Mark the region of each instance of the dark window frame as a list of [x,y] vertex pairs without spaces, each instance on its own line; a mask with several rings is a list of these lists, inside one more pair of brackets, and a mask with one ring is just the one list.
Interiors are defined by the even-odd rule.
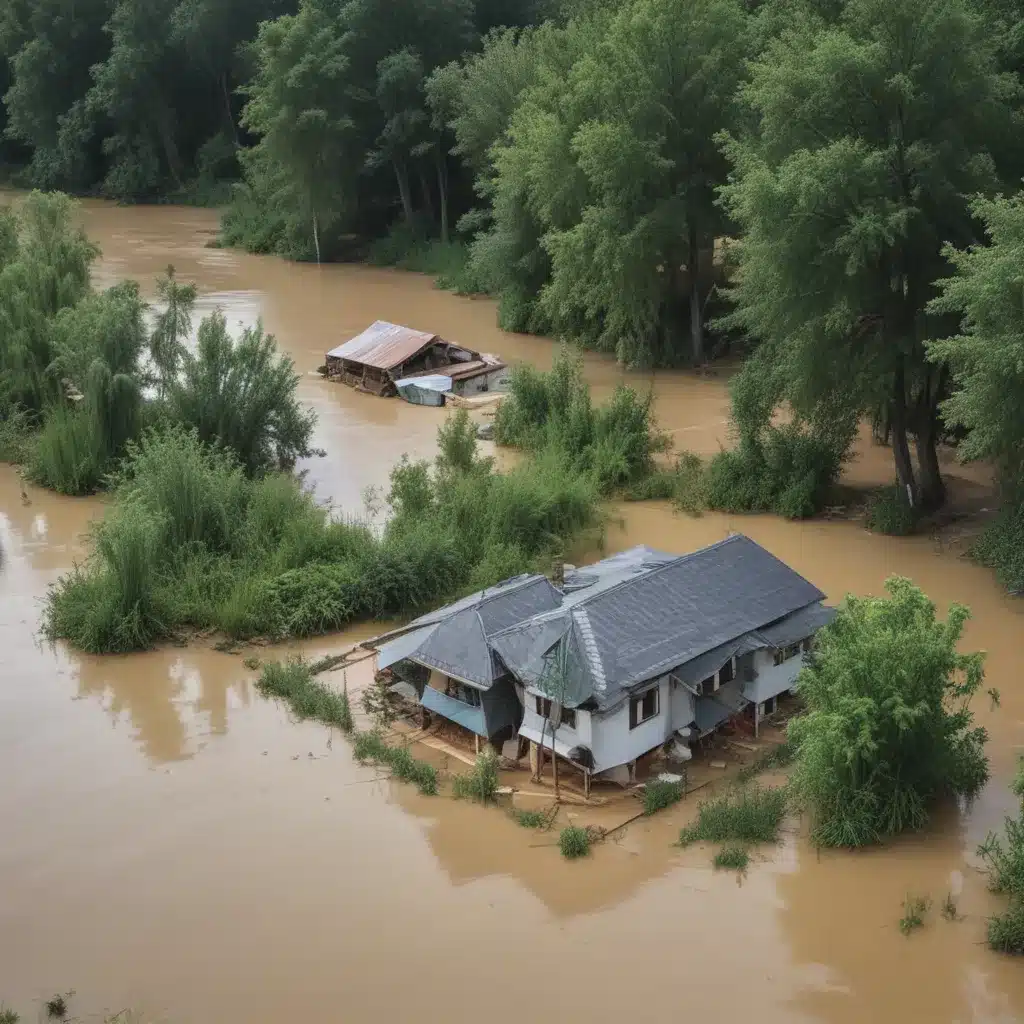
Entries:
[[[550,699],[535,695],[535,710],[538,716],[546,720],[550,718],[551,703]],[[565,726],[575,731],[577,727],[576,710],[567,708],[563,706],[561,720],[559,727]]]
[[[630,730],[634,729],[660,716],[660,683],[630,697],[629,712]],[[653,712],[645,714],[645,706],[649,700],[653,705]]]

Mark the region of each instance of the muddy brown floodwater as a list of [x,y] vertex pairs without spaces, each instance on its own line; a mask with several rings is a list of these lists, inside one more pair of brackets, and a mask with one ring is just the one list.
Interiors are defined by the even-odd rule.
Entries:
[[[1003,692],[1000,711],[979,702],[980,719],[990,730],[994,778],[973,808],[945,812],[928,833],[870,852],[816,854],[794,825],[778,849],[762,851],[744,879],[710,870],[708,850],[672,847],[684,808],[633,827],[582,863],[568,863],[504,816],[376,780],[322,726],[293,723],[280,705],[258,698],[239,657],[193,647],[119,658],[91,658],[38,644],[35,633],[46,586],[83,554],[82,534],[102,502],[62,499],[21,485],[13,469],[0,467],[0,1001],[31,1013],[52,992],[74,989],[82,1013],[134,1006],[169,1024],[188,1022],[562,1021],[855,1022],[1000,1022],[1024,1019],[1024,964],[990,954],[982,943],[984,916],[994,907],[972,851],[1013,805],[1006,785],[1024,741],[1024,696],[1018,666],[1024,607],[1001,594],[992,576],[927,538],[887,540],[849,522],[794,524],[767,517],[679,517],[658,503],[624,508],[607,542],[613,550],[639,541],[680,553],[742,529],[839,600],[845,592],[876,593],[892,572],[911,576],[942,606],[959,599],[974,610],[966,642],[989,651],[988,680]],[[217,230],[210,211],[86,205],[87,228],[103,249],[98,284],[135,276],[149,289],[167,263],[200,285],[202,311],[220,306],[231,321],[263,320],[304,374],[300,393],[319,413],[318,442],[329,454],[306,467],[319,495],[354,509],[402,453],[430,456],[442,411],[359,395],[312,374],[326,350],[380,317],[432,331],[512,359],[550,365],[550,342],[498,332],[492,303],[452,297],[418,276],[360,267],[301,266],[204,247]],[[585,369],[599,397],[624,378],[655,389],[659,419],[679,446],[709,452],[726,439],[727,397],[722,379],[679,374],[627,375],[607,359],[588,355]],[[906,894],[928,894],[934,902],[927,927],[907,939],[896,928]],[[886,455],[865,445],[849,476],[861,483],[890,477]],[[948,924],[936,910],[947,891],[957,895],[964,920]],[[309,646],[334,651],[373,631],[368,627]],[[984,486],[957,470],[961,490]]]

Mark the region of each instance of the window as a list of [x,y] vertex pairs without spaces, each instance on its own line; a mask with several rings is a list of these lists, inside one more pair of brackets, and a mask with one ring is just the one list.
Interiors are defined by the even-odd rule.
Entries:
[[630,729],[635,728],[641,724],[659,715],[659,688],[655,686],[640,694],[630,698]]
[[791,659],[800,655],[801,651],[801,644],[797,643],[775,651],[773,659],[774,665],[778,666]]
[[713,693],[717,687],[716,686],[716,677],[713,675],[704,679],[699,685],[700,694],[705,696]]
[[772,697],[767,699],[764,703],[764,713],[766,716],[774,713],[776,706],[776,698]]
[[[551,700],[537,696],[535,700],[536,713],[541,717],[545,719],[549,719],[551,715]],[[560,726],[564,726],[574,730],[576,729],[576,710],[563,707],[561,717]]]
[[722,684],[732,681],[735,677],[735,660],[732,657],[719,671],[719,683]]
[[473,707],[481,707],[481,692],[475,688],[467,686],[454,680],[449,679],[446,686],[445,695]]

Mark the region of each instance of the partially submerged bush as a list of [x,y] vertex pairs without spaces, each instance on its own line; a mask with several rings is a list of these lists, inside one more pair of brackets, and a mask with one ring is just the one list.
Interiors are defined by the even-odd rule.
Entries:
[[1021,814],[1016,818],[1006,818],[1004,836],[989,835],[978,851],[989,872],[989,885],[992,890],[1008,897],[1009,903],[1007,910],[988,919],[988,941],[991,948],[997,951],[1024,955],[1024,761],[1021,761],[1013,784],[1013,790],[1021,801]]
[[865,521],[868,528],[874,532],[895,536],[907,536],[913,532],[916,522],[914,511],[902,489],[897,484],[875,492],[869,499]]
[[749,864],[749,852],[743,847],[734,845],[725,847],[716,853],[713,859],[713,865],[715,869],[745,871]]
[[549,819],[543,811],[526,809],[524,810],[518,810],[514,812],[515,819],[521,827],[539,829],[545,827]]
[[535,451],[554,451],[574,472],[589,474],[603,494],[637,485],[654,471],[653,455],[667,447],[667,439],[655,429],[652,394],[643,399],[630,388],[619,386],[608,403],[596,409],[592,404],[581,358],[563,346],[556,355],[551,372],[545,372],[526,365],[514,368],[510,377],[509,393],[495,417],[495,440],[500,444]]
[[775,841],[786,811],[786,794],[781,788],[762,788],[757,786],[721,795],[700,804],[696,821],[681,830],[679,843],[685,846],[698,841],[752,843],[770,843]]
[[751,780],[761,773],[786,767],[791,765],[796,754],[792,744],[787,740],[772,747],[740,770],[737,776],[738,781],[746,782]]
[[452,785],[453,796],[457,799],[469,799],[485,804],[493,802],[496,798],[499,785],[499,774],[498,757],[493,751],[487,750],[478,755],[473,769],[468,773],[453,776]]
[[905,936],[924,925],[924,917],[930,905],[928,900],[924,897],[908,895],[904,902],[904,912],[899,922],[899,930]]
[[562,829],[559,835],[559,845],[562,855],[567,859],[575,859],[589,855],[591,842],[589,831],[585,828],[571,825]]
[[684,795],[684,785],[682,781],[677,782],[668,780],[652,779],[645,784],[643,796],[644,814],[650,815],[670,806],[682,799]]
[[983,653],[960,654],[957,647],[970,612],[963,606],[952,604],[946,622],[937,619],[935,605],[908,579],[893,577],[886,582],[887,598],[847,598],[834,621],[817,634],[813,658],[798,677],[798,691],[807,711],[789,724],[789,737],[797,751],[790,782],[796,800],[811,813],[813,841],[826,846],[862,846],[924,825],[935,802],[947,795],[972,796],[987,781],[986,730],[972,727],[970,700],[983,681]]
[[292,658],[284,662],[269,662],[264,665],[255,687],[262,693],[282,698],[300,718],[313,719],[339,728],[346,733],[352,733],[354,726],[348,693],[338,693],[315,680],[308,662],[301,658]]

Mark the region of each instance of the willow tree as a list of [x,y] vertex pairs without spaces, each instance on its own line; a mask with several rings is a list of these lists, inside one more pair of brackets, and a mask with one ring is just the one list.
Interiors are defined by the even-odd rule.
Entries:
[[987,531],[978,549],[983,559],[996,567],[1009,589],[1024,593],[1024,305],[1020,299],[1024,282],[1024,192],[1011,197],[977,201],[974,210],[986,228],[989,244],[948,251],[955,273],[938,284],[942,292],[930,307],[938,314],[953,314],[962,318],[960,333],[933,343],[928,352],[936,363],[951,368],[955,388],[942,409],[946,422],[967,432],[957,451],[962,460],[988,459],[998,468],[1003,504],[1000,517]]
[[161,396],[165,393],[168,383],[174,379],[185,351],[185,342],[192,330],[192,315],[198,290],[194,284],[181,284],[176,280],[174,267],[169,265],[165,276],[157,281],[158,296],[162,306],[156,313],[149,341],[150,357],[156,370]]
[[[744,128],[724,143],[734,171],[722,194],[725,207],[740,229],[734,311],[726,323],[761,340],[767,347],[745,372],[765,376],[764,410],[786,400],[806,415],[830,407],[868,413],[884,407],[891,425],[896,478],[912,506],[930,508],[942,503],[944,491],[937,455],[940,403],[948,392],[948,370],[927,359],[927,341],[948,333],[949,323],[928,308],[936,280],[950,272],[944,243],[964,245],[977,237],[970,197],[997,189],[1000,179],[988,145],[1011,128],[1018,84],[1000,71],[987,25],[964,0],[912,0],[895,6],[882,0],[848,0],[833,20],[809,12],[772,43],[753,64],[751,81],[740,94],[747,115]],[[910,437],[917,443],[917,471],[911,458]]]

